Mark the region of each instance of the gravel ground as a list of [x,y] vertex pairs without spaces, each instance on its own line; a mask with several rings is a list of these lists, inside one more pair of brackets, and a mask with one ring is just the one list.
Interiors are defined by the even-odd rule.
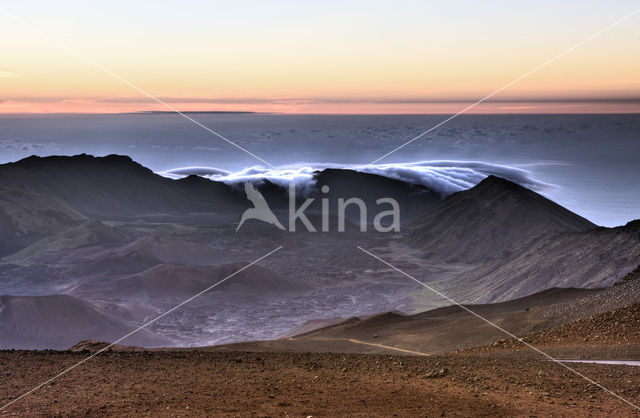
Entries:
[[[595,415],[632,416],[633,408],[558,365],[541,359],[526,350],[509,350],[498,353],[476,353],[421,357],[358,354],[209,352],[196,351],[142,352],[109,352],[103,353],[3,410],[3,415],[153,416],[470,416]],[[2,351],[0,355],[0,375],[3,381],[0,398],[3,404],[85,357],[87,353]],[[636,404],[640,403],[640,368],[627,366],[572,364],[574,368]]]

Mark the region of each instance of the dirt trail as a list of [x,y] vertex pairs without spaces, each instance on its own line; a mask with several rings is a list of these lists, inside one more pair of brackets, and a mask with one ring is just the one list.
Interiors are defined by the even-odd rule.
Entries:
[[411,350],[405,349],[397,347],[376,343],[367,342],[352,338],[341,338],[327,339],[315,338],[312,340],[329,340],[348,341],[356,344],[360,344],[374,347],[386,349],[403,353],[421,356],[429,356],[432,354]]
[[[353,338],[342,338],[338,337],[332,338],[315,337],[306,339],[303,341],[310,342],[346,342],[370,347],[379,348],[405,354],[420,356],[429,356],[433,354],[412,350],[406,349],[394,346],[386,345],[378,343],[374,343],[368,342]],[[285,340],[292,341],[299,341],[294,338],[290,337]]]

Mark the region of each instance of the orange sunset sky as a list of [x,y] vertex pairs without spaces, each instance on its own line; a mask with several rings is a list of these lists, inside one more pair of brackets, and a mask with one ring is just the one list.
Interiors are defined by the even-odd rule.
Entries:
[[[7,1],[1,7],[20,21],[0,12],[0,113],[117,112],[168,110],[133,88],[92,65],[55,42],[60,42],[179,110],[237,110],[306,113],[449,113],[458,111],[638,8],[638,2],[504,2],[346,1],[306,2],[280,1],[189,2],[162,1],[150,3],[130,1],[94,2],[64,1],[59,2]],[[640,13],[478,106],[474,112],[544,112],[640,112]]]

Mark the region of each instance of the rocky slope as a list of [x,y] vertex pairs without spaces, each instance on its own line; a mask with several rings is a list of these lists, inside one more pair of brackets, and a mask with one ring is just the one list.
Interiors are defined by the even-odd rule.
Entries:
[[510,246],[528,237],[556,231],[572,232],[585,231],[596,227],[594,224],[536,193],[517,184],[494,176],[489,176],[473,188],[450,195],[426,214],[418,216],[404,225],[405,242],[423,250],[425,256],[453,262],[476,263],[483,261],[490,257],[499,255]]
[[[638,265],[640,258],[640,221],[633,221],[625,226],[613,228],[599,228],[584,232],[560,232],[538,235],[513,245],[500,255],[483,263],[451,280],[433,283],[434,287],[457,300],[467,303],[487,303],[507,300],[528,295],[552,287],[585,287],[590,288],[610,286],[620,280]],[[429,300],[435,299],[428,290],[419,290],[418,299]]]
[[[6,296],[0,296],[0,348],[43,349],[65,349],[81,340],[96,339],[114,341],[133,331],[136,327],[80,299],[66,295],[38,296],[33,297],[23,296]],[[144,329],[122,341],[122,344],[150,347],[167,346],[173,345],[171,341],[148,330]]]

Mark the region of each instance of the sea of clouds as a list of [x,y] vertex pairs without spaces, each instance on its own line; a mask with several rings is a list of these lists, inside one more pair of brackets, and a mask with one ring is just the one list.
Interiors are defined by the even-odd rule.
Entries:
[[523,168],[475,161],[427,161],[370,165],[359,165],[320,163],[287,165],[275,168],[254,166],[235,172],[209,167],[183,167],[157,173],[166,177],[176,179],[192,175],[197,175],[234,186],[246,182],[256,183],[265,179],[286,188],[292,182],[296,184],[296,188],[303,191],[308,190],[315,185],[314,172],[328,168],[345,169],[374,174],[414,184],[422,185],[444,196],[473,187],[489,175],[493,175],[510,180],[530,189],[542,192],[555,186],[536,180],[530,171]]

